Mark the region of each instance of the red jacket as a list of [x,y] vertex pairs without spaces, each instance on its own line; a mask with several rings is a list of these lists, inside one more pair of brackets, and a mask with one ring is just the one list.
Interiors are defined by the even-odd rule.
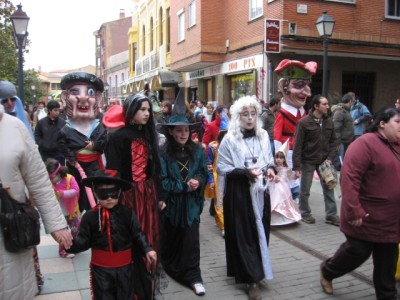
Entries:
[[[341,173],[342,204],[340,217],[341,221],[340,229],[345,234],[358,239],[374,242],[387,243],[400,243],[400,191],[399,187],[400,179],[400,162],[389,147],[387,140],[377,133],[368,133],[363,135],[350,144],[345,156]],[[358,227],[352,226],[348,222],[359,218],[363,218],[362,226]],[[398,153],[400,153],[400,143],[391,143]],[[367,212],[369,217],[364,217]]]
[[296,128],[297,123],[298,123],[302,116],[295,116],[287,110],[283,108],[280,108],[276,115],[275,119],[274,128],[274,140],[280,141],[283,145],[289,137],[289,149],[292,150],[294,142],[294,135]]
[[207,124],[202,140],[202,143],[204,143],[206,147],[206,152],[207,150],[208,144],[213,141],[217,140],[218,135],[219,133],[221,120],[220,116],[216,116],[215,120]]

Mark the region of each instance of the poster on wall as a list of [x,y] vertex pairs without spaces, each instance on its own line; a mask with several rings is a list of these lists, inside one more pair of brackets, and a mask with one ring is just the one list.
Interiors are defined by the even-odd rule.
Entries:
[[265,52],[270,53],[280,53],[280,38],[281,24],[280,20],[274,19],[265,19],[265,41],[264,46]]

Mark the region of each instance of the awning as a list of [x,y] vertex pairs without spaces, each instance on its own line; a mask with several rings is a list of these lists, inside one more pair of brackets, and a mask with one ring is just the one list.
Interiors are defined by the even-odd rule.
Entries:
[[181,73],[177,72],[167,71],[162,71],[160,70],[158,76],[159,74],[159,78],[161,85],[161,87],[177,87],[179,83],[183,82],[182,78]]

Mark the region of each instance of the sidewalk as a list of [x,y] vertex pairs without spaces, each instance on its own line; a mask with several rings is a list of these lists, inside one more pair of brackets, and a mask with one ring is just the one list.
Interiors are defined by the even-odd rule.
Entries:
[[[344,238],[338,227],[330,225],[324,223],[324,203],[319,182],[314,181],[312,188],[310,202],[313,214],[316,219],[316,224],[310,225],[304,223],[283,227],[276,227],[271,230],[270,253],[274,275],[274,279],[262,286],[263,299],[279,300],[292,299],[338,299],[349,300],[360,299],[371,300],[376,299],[372,283],[372,263],[371,259],[353,273],[334,280],[334,295],[330,296],[323,293],[319,283],[319,265],[321,261],[334,253]],[[201,253],[201,267],[206,293],[204,297],[198,297],[189,289],[169,278],[169,286],[156,298],[165,300],[208,299],[222,300],[247,299],[245,285],[236,285],[233,278],[226,277],[225,245],[213,217],[209,216],[208,209],[209,204],[207,200],[202,216],[200,231]],[[51,300],[78,299],[86,300],[90,299],[88,266],[90,257],[90,251],[76,255],[73,259],[58,258],[58,246],[49,235],[43,235],[41,245],[38,247],[42,271],[45,277],[45,282],[41,294],[34,300]],[[337,197],[338,209],[340,208],[340,202]]]

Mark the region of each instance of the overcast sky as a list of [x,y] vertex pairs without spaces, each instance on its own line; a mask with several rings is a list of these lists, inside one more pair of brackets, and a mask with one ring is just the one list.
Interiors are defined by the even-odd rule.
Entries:
[[43,72],[48,72],[61,69],[72,69],[82,67],[90,64],[95,66],[95,40],[93,32],[99,29],[102,24],[111,21],[119,19],[120,9],[125,9],[125,17],[131,16],[132,4],[132,0],[10,0],[15,5],[22,3],[22,9],[30,18],[28,26],[29,38],[30,42],[29,53],[24,55],[25,61],[24,69],[33,68],[37,70],[40,66]]

